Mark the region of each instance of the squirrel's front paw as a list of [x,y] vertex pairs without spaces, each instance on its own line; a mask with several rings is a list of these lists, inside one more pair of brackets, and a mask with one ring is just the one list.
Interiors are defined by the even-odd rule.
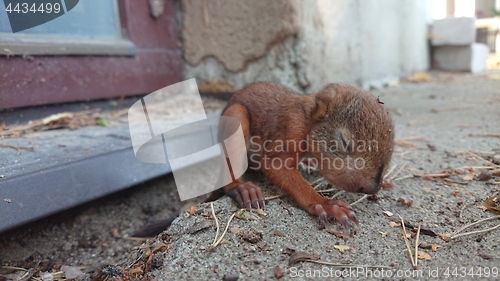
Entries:
[[260,187],[249,181],[244,183],[239,184],[233,189],[226,194],[234,199],[240,208],[246,208],[250,210],[253,208],[257,208],[257,209],[265,207],[264,197],[263,196]]
[[313,215],[318,216],[321,222],[325,224],[328,222],[328,218],[333,217],[335,218],[343,225],[346,232],[349,233],[349,224],[352,223],[358,224],[356,217],[350,205],[343,201],[339,200],[329,200],[324,203],[312,205],[313,206],[309,208],[309,212]]

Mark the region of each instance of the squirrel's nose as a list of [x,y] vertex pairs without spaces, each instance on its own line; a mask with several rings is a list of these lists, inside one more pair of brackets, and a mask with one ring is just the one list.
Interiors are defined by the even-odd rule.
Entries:
[[379,182],[375,182],[370,186],[368,186],[364,188],[362,188],[361,192],[367,194],[374,194],[378,192],[380,190],[381,186]]

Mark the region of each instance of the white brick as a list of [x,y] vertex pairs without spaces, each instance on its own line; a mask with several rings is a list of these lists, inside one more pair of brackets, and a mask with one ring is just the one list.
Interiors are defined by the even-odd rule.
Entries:
[[475,43],[468,46],[442,46],[434,48],[434,60],[437,68],[449,71],[468,71],[474,73],[480,72],[486,69],[489,50],[485,44]]
[[432,31],[432,40],[431,42],[433,46],[454,45],[469,45],[475,42],[476,37],[475,18],[464,17],[456,18],[452,17],[434,21]]

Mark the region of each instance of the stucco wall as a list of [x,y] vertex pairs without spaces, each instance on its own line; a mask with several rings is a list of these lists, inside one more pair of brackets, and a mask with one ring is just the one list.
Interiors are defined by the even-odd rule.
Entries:
[[354,84],[367,88],[373,85],[377,87],[414,71],[424,70],[428,68],[427,33],[427,0],[338,0],[334,1],[326,0],[313,1],[297,0],[273,0],[234,1],[224,0],[211,1],[185,0],[180,2],[181,35],[182,47],[184,51],[184,78],[196,78],[200,81],[221,81],[237,89],[256,81],[275,81],[286,85],[299,92],[313,92],[332,82]]

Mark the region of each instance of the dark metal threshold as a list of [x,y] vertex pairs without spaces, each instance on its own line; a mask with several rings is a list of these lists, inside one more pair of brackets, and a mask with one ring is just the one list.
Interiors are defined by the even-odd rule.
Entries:
[[[0,142],[8,142],[35,143],[35,152],[24,152],[20,155],[7,149],[0,150],[0,173],[5,177],[0,179],[0,233],[36,220],[71,208],[172,172],[169,164],[149,164],[138,161],[135,157],[126,123],[110,128],[89,127],[78,130],[65,132],[52,131],[40,138],[0,139]],[[90,102],[24,109],[12,111],[0,111],[0,123],[23,123],[31,119],[63,111],[76,111],[95,107],[106,108],[109,101]],[[196,132],[189,135],[179,136],[174,140],[184,145],[191,145],[198,137]],[[127,107],[138,98],[133,97],[123,100],[122,108]],[[201,162],[209,159],[196,159]],[[58,147],[63,142],[65,147]]]
[[171,172],[170,166],[166,164],[148,164],[137,161],[131,148],[132,147],[62,165],[1,181],[0,198],[3,202],[0,203],[0,232],[5,231],[32,221],[104,196],[117,191],[122,190],[140,183]]

